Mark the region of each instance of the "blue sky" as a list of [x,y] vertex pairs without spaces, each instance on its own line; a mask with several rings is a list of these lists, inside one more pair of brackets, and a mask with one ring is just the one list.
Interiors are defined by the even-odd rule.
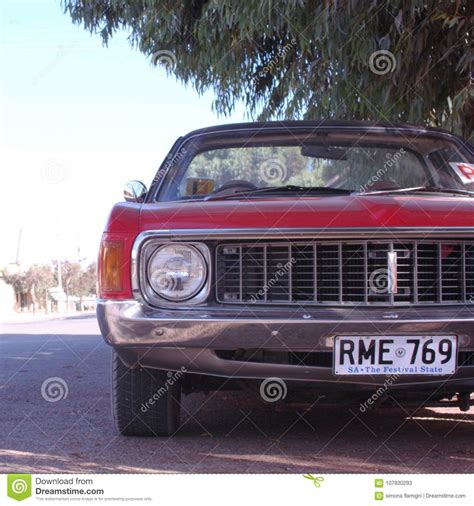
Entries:
[[190,87],[185,88],[162,70],[151,65],[149,59],[129,46],[126,33],[119,34],[111,40],[109,47],[104,47],[99,36],[91,35],[64,15],[59,0],[0,0],[0,57],[2,61],[0,79],[0,157],[3,187],[0,209],[3,231],[0,266],[15,261],[18,233],[23,228],[20,256],[21,263],[44,262],[56,257],[78,258],[78,245],[81,255],[94,260],[101,231],[112,204],[122,198],[123,184],[130,179],[141,179],[148,184],[153,178],[156,168],[176,138],[190,130],[214,124],[245,120],[243,109],[226,118],[216,116],[211,107],[212,91],[201,97]]

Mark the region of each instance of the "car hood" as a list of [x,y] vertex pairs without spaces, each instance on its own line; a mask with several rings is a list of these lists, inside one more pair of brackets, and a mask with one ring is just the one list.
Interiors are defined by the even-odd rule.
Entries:
[[289,228],[334,228],[421,227],[474,227],[474,199],[469,197],[431,196],[397,196],[393,195],[375,196],[344,195],[344,196],[265,198],[240,199],[209,201],[149,203],[142,206],[140,217],[140,230],[150,230],[256,228],[270,229]]

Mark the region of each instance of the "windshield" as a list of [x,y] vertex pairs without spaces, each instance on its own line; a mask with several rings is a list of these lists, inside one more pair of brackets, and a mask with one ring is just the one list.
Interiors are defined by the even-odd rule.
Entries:
[[[474,169],[472,179],[463,177],[463,170],[469,172],[469,163],[454,144],[438,140],[406,142],[402,145],[378,140],[380,146],[371,141],[366,145],[358,139],[358,143],[330,142],[326,138],[324,142],[306,140],[295,145],[248,145],[207,149],[197,153],[168,173],[159,200],[191,200],[222,196],[245,195],[264,198],[279,192],[290,193],[318,193],[337,196],[338,192],[323,191],[330,189],[346,190],[358,193],[367,193],[408,188],[427,187],[450,189],[474,190]],[[263,192],[255,191],[263,188],[271,190]],[[459,168],[464,163],[468,166]]]

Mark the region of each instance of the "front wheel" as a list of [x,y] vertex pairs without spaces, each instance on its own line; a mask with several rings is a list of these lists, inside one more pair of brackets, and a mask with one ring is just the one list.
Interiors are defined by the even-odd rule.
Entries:
[[119,433],[126,436],[171,436],[179,429],[181,385],[179,378],[173,377],[173,373],[164,371],[144,368],[131,369],[125,366],[114,350],[112,362],[112,401],[113,415],[115,426]]

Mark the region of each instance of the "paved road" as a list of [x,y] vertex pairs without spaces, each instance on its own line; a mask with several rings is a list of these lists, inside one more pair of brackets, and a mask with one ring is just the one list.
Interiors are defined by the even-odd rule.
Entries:
[[[474,412],[462,413],[453,408],[421,409],[386,408],[362,415],[353,407],[330,407],[317,404],[311,409],[302,404],[270,404],[246,392],[187,396],[183,401],[184,425],[174,439],[136,438],[119,437],[115,434],[110,415],[110,349],[102,342],[94,316],[86,316],[56,320],[12,323],[1,326],[0,351],[0,472],[253,472],[470,472],[474,472]],[[68,393],[67,398],[54,403],[45,401],[41,393],[43,381],[56,376],[66,382]]]

